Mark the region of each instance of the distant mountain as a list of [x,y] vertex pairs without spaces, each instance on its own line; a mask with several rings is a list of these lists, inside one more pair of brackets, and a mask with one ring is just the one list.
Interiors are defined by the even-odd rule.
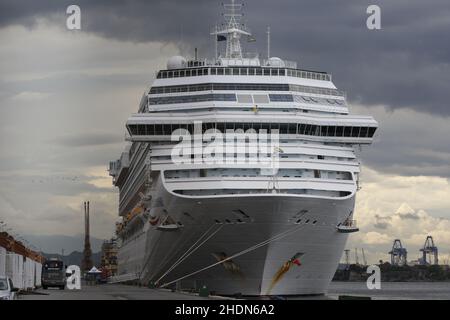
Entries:
[[[78,251],[74,251],[68,255],[62,256],[59,254],[53,254],[43,253],[45,258],[49,259],[50,258],[55,258],[59,259],[63,261],[65,265],[69,266],[70,265],[76,265],[81,266],[81,262],[83,257],[83,253]],[[92,254],[92,259],[94,266],[98,267],[99,268],[101,261],[101,252],[97,252]]]
[[[63,249],[65,254],[67,254],[75,251],[82,252],[84,247],[84,235],[78,235],[73,236],[57,235],[27,235],[23,237],[31,244],[39,249],[43,252],[50,253],[61,254]],[[101,246],[104,240],[92,237],[90,239],[92,252],[98,252],[101,250]]]

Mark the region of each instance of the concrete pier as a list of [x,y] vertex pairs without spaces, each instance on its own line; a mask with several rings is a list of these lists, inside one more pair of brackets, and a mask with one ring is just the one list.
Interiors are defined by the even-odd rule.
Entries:
[[174,292],[168,290],[150,289],[149,288],[133,286],[117,284],[106,284],[104,285],[100,285],[90,286],[84,285],[81,290],[69,290],[49,289],[47,290],[39,289],[33,294],[19,295],[19,300],[198,300],[221,299],[218,297],[203,297],[193,294]]

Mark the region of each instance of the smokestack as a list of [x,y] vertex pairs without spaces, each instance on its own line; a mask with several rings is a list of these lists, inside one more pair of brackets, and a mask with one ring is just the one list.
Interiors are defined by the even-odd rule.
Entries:
[[89,213],[90,215],[90,205],[89,201],[85,202],[84,201],[85,217],[85,236],[84,247],[82,265],[82,270],[87,271],[89,271],[93,266],[92,260],[91,256],[92,254],[90,243],[90,224],[89,222],[90,218]]
[[90,215],[89,200],[87,203],[87,210],[86,225],[86,229],[85,231],[86,237],[88,240],[89,242],[90,238],[90,227],[89,223],[90,219]]

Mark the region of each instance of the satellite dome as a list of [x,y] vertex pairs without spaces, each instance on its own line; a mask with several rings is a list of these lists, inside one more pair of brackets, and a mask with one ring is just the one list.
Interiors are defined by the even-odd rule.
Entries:
[[269,57],[268,64],[269,66],[278,67],[285,67],[285,64],[283,60],[277,57],[271,57],[270,59]]
[[167,69],[178,69],[186,67],[187,63],[187,61],[184,57],[180,56],[174,56],[170,58],[167,63]]

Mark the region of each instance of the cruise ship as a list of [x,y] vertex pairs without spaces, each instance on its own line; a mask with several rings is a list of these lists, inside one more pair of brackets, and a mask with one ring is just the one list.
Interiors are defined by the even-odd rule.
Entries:
[[378,125],[372,116],[350,115],[345,93],[337,89],[329,73],[298,68],[297,63],[270,56],[270,29],[268,33],[267,56],[244,54],[242,46],[246,42],[254,40],[250,31],[242,22],[241,6],[233,1],[225,6],[225,22],[211,31],[215,45],[215,57],[210,59],[176,56],[169,58],[165,69],[158,71],[150,88],[145,91],[136,113],[131,115],[126,123],[126,147],[118,160],[110,162],[109,171],[115,186],[119,188],[119,214],[121,221],[116,224],[119,244],[117,281],[134,281],[143,285],[164,288],[194,290],[205,288],[218,294],[251,296],[272,295],[310,295],[325,294],[340,260],[349,234],[359,231],[353,218],[356,193],[359,189],[360,167],[359,155],[363,146],[371,144]]

